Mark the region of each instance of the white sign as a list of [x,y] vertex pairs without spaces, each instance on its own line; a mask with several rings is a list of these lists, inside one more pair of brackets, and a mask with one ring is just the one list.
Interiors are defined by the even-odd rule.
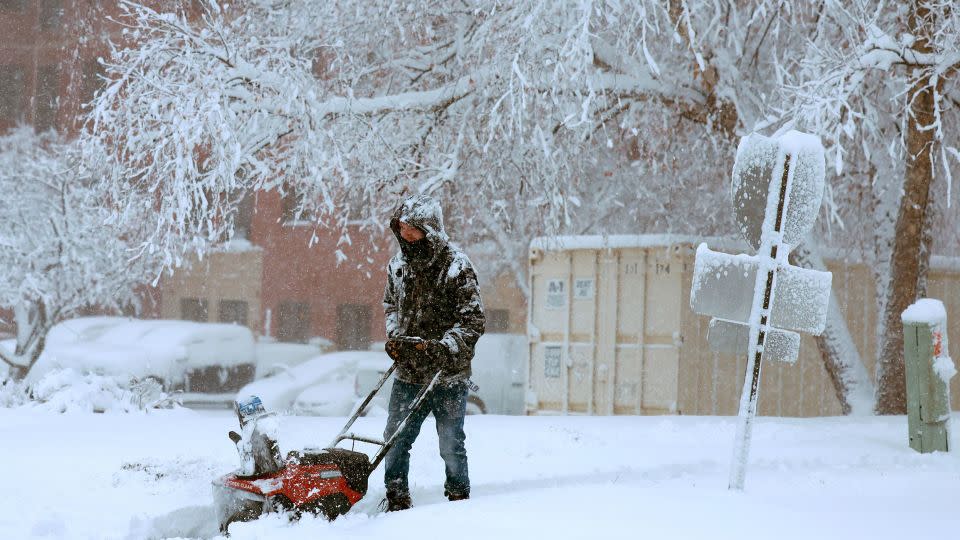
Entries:
[[592,299],[594,295],[594,280],[591,278],[587,279],[575,279],[574,284],[574,299]]
[[555,279],[547,281],[547,288],[546,309],[562,309],[566,306],[567,300],[566,281],[561,279]]
[[[756,281],[761,264],[761,258],[715,252],[701,244],[696,255],[690,302],[692,309],[697,313],[721,319],[746,323],[750,318]],[[777,267],[769,325],[781,329],[820,335],[824,330],[831,292],[832,278],[831,273],[784,264]]]
[[740,401],[736,438],[729,488],[743,490],[753,421],[757,410],[762,360],[794,361],[797,357],[801,331],[818,335],[824,330],[832,279],[831,273],[795,267],[788,263],[789,248],[801,241],[816,219],[822,200],[825,169],[824,150],[818,137],[794,131],[790,131],[773,139],[757,135],[745,136],[738,147],[732,177],[734,216],[747,243],[759,251],[754,255],[731,255],[711,251],[702,243],[697,251],[690,300],[693,311],[714,317],[708,337],[711,349],[718,352],[747,353],[746,375]]

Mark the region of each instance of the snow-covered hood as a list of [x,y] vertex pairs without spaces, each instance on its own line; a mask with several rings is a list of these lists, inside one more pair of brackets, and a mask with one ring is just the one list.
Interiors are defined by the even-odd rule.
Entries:
[[432,264],[448,245],[449,239],[444,229],[442,210],[438,201],[430,196],[422,195],[417,195],[408,198],[397,208],[390,221],[390,226],[397,239],[404,257],[409,261],[412,253],[411,243],[404,241],[400,234],[399,222],[403,222],[416,227],[425,233],[424,241],[429,242],[431,254],[430,263]]

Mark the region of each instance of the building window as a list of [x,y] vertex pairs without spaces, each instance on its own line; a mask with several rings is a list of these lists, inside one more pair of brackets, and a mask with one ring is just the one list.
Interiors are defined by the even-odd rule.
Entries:
[[309,304],[296,302],[285,302],[280,304],[277,313],[277,340],[285,342],[298,342],[305,343],[310,336],[310,309]]
[[239,300],[222,300],[219,302],[218,321],[222,323],[231,323],[246,326],[248,321],[248,302]]
[[39,68],[37,75],[34,126],[39,131],[55,128],[58,104],[59,78],[59,71],[57,66],[44,66]]
[[255,212],[256,199],[253,191],[248,191],[241,197],[234,223],[234,238],[249,240],[252,223]]
[[22,112],[22,101],[25,85],[25,71],[23,67],[18,65],[2,65],[0,68],[0,120],[13,121],[21,120]]
[[25,10],[26,4],[26,0],[0,0],[0,11],[5,12],[14,12],[21,13]]
[[490,309],[485,312],[486,319],[485,332],[490,333],[505,333],[509,332],[509,310],[505,309]]
[[62,0],[40,0],[40,21],[41,29],[48,32],[56,30],[60,28],[63,14]]
[[337,307],[337,332],[336,339],[338,348],[342,350],[365,350],[369,349],[371,342],[370,332],[371,328],[371,310],[369,305],[343,304]]
[[209,319],[208,303],[206,299],[192,298],[182,298],[180,302],[181,312],[181,318],[185,320],[201,322],[207,322]]

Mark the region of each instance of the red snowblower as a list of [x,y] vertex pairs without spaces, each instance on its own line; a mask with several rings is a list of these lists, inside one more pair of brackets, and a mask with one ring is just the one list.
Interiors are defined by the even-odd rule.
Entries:
[[[309,448],[291,451],[281,461],[277,441],[274,415],[265,411],[259,398],[255,396],[236,405],[243,435],[231,431],[229,435],[240,451],[243,466],[238,470],[217,479],[213,482],[215,504],[221,533],[225,533],[232,522],[254,520],[267,512],[284,512],[296,519],[306,512],[332,520],[350,510],[367,493],[369,476],[377,468],[413,414],[422,407],[427,396],[441,377],[441,372],[436,373],[430,383],[418,393],[407,415],[390,438],[383,440],[351,433],[350,429],[395,370],[392,365],[353,414],[341,431],[325,449]],[[365,453],[337,447],[343,440],[374,444],[381,447],[372,458]]]

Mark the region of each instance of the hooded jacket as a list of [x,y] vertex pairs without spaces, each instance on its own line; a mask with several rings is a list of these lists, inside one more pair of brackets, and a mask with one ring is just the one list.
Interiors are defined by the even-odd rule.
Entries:
[[[450,241],[444,230],[442,211],[437,201],[430,197],[420,195],[406,199],[393,214],[390,225],[400,245],[400,251],[392,257],[388,265],[388,278],[384,295],[385,324],[388,339],[405,336],[439,340],[449,353],[443,368],[449,382],[470,378],[475,344],[484,331],[485,319],[476,274],[467,255]],[[395,373],[399,379],[409,383],[424,384],[429,382],[429,377],[418,373],[401,364]],[[400,236],[400,221],[419,228],[425,234],[425,238],[413,243],[407,242]]]

